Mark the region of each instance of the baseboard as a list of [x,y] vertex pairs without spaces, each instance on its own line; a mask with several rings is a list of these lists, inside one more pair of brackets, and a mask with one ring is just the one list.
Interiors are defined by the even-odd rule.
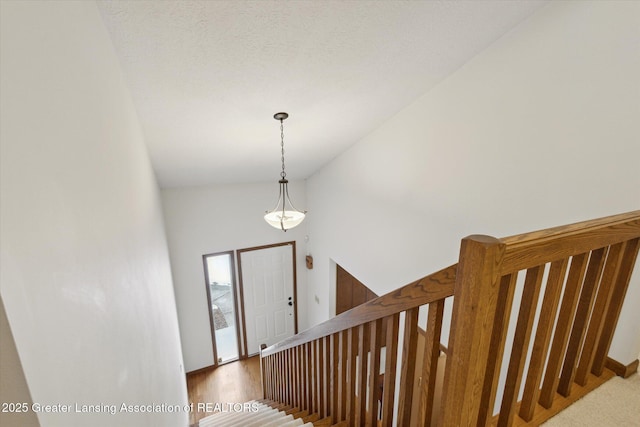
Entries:
[[216,365],[211,365],[201,368],[197,369],[192,371],[186,372],[186,377],[190,377],[196,375],[210,371],[211,371],[217,367]]
[[607,357],[605,364],[606,367],[612,371],[618,376],[626,379],[627,378],[637,372],[640,361],[636,359],[628,365],[625,365],[609,357]]

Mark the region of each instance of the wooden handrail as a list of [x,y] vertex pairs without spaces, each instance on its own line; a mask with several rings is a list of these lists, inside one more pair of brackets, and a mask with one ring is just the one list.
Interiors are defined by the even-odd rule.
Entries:
[[582,221],[570,224],[519,234],[501,238],[502,242],[513,248],[525,245],[535,244],[545,240],[556,239],[582,233],[596,229],[601,229],[640,219],[640,210],[636,210],[628,212],[590,220]]
[[632,239],[640,236],[640,210],[583,222],[512,236],[500,239],[507,246],[502,265],[503,274],[521,270],[547,262],[572,256],[594,249],[611,245]]
[[314,327],[282,341],[263,350],[261,354],[265,356],[321,338],[343,330],[355,327],[368,322],[376,320],[452,296],[456,275],[457,263],[444,269],[415,281],[403,287],[374,299],[332,318]]

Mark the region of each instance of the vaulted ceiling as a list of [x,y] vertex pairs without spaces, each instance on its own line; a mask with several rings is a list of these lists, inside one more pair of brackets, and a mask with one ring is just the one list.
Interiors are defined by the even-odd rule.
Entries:
[[135,104],[152,162],[161,186],[170,187],[275,180],[280,176],[280,129],[272,114],[284,110],[291,116],[284,122],[285,150],[288,178],[304,179],[433,87],[546,3],[546,1],[334,1],[292,1],[276,0],[254,1],[115,1],[98,1],[100,13],[111,36]]

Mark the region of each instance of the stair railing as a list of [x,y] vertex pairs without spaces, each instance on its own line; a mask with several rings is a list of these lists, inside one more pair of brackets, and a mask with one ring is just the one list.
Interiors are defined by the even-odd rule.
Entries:
[[[331,424],[385,426],[430,425],[432,419],[444,426],[539,424],[614,375],[604,367],[640,245],[640,211],[500,239],[475,235],[463,239],[458,263],[366,303],[262,351],[262,374],[264,397],[310,414],[329,419]],[[451,325],[442,390],[437,390],[437,374],[445,299],[454,295]],[[428,306],[423,360],[417,360],[419,309]],[[381,399],[376,392],[383,353],[385,373]],[[435,408],[435,395],[442,392],[441,407]],[[501,396],[498,414],[493,411],[497,396]],[[511,321],[516,321],[512,337],[508,333]],[[504,386],[497,390],[502,371]],[[524,390],[520,403],[517,396],[523,386]],[[403,332],[399,338],[401,320]]]

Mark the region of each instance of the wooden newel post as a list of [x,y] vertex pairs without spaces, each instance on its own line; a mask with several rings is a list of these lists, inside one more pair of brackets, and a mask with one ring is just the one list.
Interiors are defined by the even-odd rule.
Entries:
[[260,350],[259,348],[260,356],[259,354],[260,360],[261,380],[262,398],[266,398],[271,397],[266,395],[267,390],[266,389],[266,378],[267,374],[266,370],[266,366],[264,366],[263,361],[262,351],[266,348],[268,347],[264,343],[260,345]]
[[478,415],[487,363],[499,289],[500,269],[505,246],[500,240],[489,236],[473,235],[462,240],[454,291],[454,301],[449,341],[441,410],[439,420],[439,426],[478,426]]

